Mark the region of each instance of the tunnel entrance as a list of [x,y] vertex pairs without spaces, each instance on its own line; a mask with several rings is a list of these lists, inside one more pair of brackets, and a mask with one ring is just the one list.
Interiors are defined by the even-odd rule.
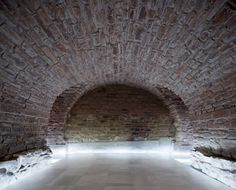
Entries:
[[167,143],[175,150],[191,150],[192,146],[192,127],[187,108],[181,98],[167,88],[157,85],[151,87],[142,85],[133,81],[123,83],[117,82],[101,83],[91,86],[84,84],[79,84],[68,89],[62,92],[55,100],[51,110],[47,130],[47,145],[62,145],[70,143],[119,142],[141,142],[155,141]]
[[97,142],[132,141],[147,141],[165,139],[171,141],[173,141],[175,137],[175,132],[174,119],[171,115],[167,106],[156,96],[147,91],[139,88],[115,84],[117,85],[109,85],[97,88],[87,93],[80,98],[79,98],[70,111],[67,116],[65,130],[65,140],[70,143],[81,142]]

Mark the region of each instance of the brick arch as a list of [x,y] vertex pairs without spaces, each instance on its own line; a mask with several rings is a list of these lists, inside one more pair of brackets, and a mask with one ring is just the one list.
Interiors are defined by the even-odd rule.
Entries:
[[66,142],[64,138],[65,130],[65,126],[67,115],[70,111],[75,103],[83,95],[90,91],[103,86],[114,84],[119,84],[143,89],[155,95],[162,100],[169,110],[171,115],[174,119],[174,125],[176,129],[176,134],[175,138],[176,142],[175,145],[182,148],[184,146],[191,147],[192,143],[192,126],[187,107],[179,96],[178,96],[173,92],[167,88],[157,85],[151,88],[144,85],[133,82],[126,82],[127,83],[117,82],[108,82],[91,85],[91,86],[83,84],[79,84],[68,89],[62,92],[55,100],[52,107],[50,112],[50,116],[48,126],[47,140],[48,144],[65,144]]
[[[0,1],[1,10],[3,14],[0,30],[1,35],[0,94],[0,128],[1,136],[4,146],[0,150],[2,156],[25,150],[33,144],[36,149],[44,145],[44,126],[48,123],[51,107],[56,98],[65,90],[82,84],[86,86],[98,81],[114,80],[118,82],[126,82],[125,78],[135,78],[139,85],[143,84],[155,90],[156,84],[170,89],[181,98],[191,112],[195,134],[195,140],[199,145],[221,149],[220,155],[233,154],[236,159],[235,111],[236,103],[235,28],[235,4],[233,0],[221,1],[194,1],[190,3],[186,0],[182,3],[176,1],[165,3],[150,0],[144,1],[126,1],[93,2],[92,0],[86,3],[77,1],[52,2],[42,1],[16,1]],[[43,143],[39,142],[37,137],[42,137]],[[19,128],[23,133],[18,134]],[[234,151],[227,151],[227,149],[234,149]],[[147,10],[144,15],[142,10]]]

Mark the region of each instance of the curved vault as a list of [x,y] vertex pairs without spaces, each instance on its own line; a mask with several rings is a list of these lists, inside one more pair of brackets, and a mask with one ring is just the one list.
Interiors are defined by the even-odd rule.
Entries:
[[[45,134],[52,105],[57,96],[67,89],[71,90],[74,86],[79,91],[79,84],[88,91],[93,85],[116,82],[121,84],[131,80],[139,86],[149,88],[152,92],[157,86],[169,89],[181,98],[190,111],[195,146],[210,148],[219,154],[228,157],[235,155],[236,139],[235,133],[236,103],[235,29],[235,2],[230,0],[222,1],[156,1],[152,0],[142,1],[80,1],[0,1],[0,56],[0,105],[1,143],[0,150],[2,157],[31,148],[38,148],[45,145]],[[174,104],[170,104],[171,110],[176,110]]]

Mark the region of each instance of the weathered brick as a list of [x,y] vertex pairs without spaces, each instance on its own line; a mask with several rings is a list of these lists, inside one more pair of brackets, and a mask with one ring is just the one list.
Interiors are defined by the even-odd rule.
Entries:
[[[235,45],[234,41],[235,25],[235,5],[232,0],[224,1],[206,1],[201,4],[187,1],[181,2],[177,1],[164,4],[160,2],[155,3],[151,0],[145,1],[122,1],[105,3],[101,1],[91,6],[89,1],[86,6],[78,1],[54,3],[40,2],[40,5],[35,1],[25,3],[20,1],[16,3],[14,0],[1,2],[0,47],[1,54],[0,85],[0,122],[11,124],[5,127],[0,126],[0,130],[5,133],[15,131],[14,136],[21,126],[31,127],[32,135],[45,138],[46,133],[42,126],[48,125],[48,137],[54,134],[61,135],[58,142],[63,141],[63,133],[66,115],[78,98],[89,90],[101,85],[117,83],[137,86],[148,90],[164,101],[175,121],[177,136],[188,142],[192,142],[192,135],[185,135],[194,133],[196,146],[213,146],[217,144],[227,150],[228,145],[217,132],[219,127],[230,133],[235,126],[236,86]],[[226,123],[217,124],[218,118],[227,118]],[[211,133],[215,134],[214,138],[205,140]],[[30,134],[28,128],[23,134]],[[177,107],[180,102],[183,108]]]
[[153,95],[140,89],[119,85],[113,85],[102,88],[99,88],[87,94],[75,103],[71,111],[65,127],[65,136],[68,142],[84,141],[109,141],[132,140],[153,140],[158,139],[161,137],[174,137],[175,128],[173,124],[174,120],[171,116],[167,107],[158,99]]

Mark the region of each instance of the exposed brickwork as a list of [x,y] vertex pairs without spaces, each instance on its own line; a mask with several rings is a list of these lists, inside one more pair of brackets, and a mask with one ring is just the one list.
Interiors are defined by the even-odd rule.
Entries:
[[[211,146],[212,140],[221,138],[220,147],[231,147],[235,142],[234,130],[235,126],[235,114],[227,115],[227,121],[222,120],[222,126],[228,135],[209,138],[211,129],[206,128],[205,122],[198,118],[218,110],[235,109],[236,101],[236,82],[235,13],[235,4],[233,0],[219,1],[164,1],[142,0],[106,1],[17,1],[0,1],[0,60],[0,104],[1,156],[9,153],[9,148],[13,146],[6,140],[5,131],[16,131],[20,126],[30,129],[32,136],[36,135],[34,139],[39,139],[44,136],[43,129],[49,118],[54,102],[58,96],[67,90],[83,84],[85,91],[103,83],[123,83],[132,82],[151,91],[155,91],[156,86],[169,90],[181,98],[189,110],[194,121],[195,132],[198,142],[205,146]],[[13,140],[15,146],[20,140],[14,133],[8,133]],[[24,145],[17,150],[25,149],[28,137],[21,140]],[[213,115],[213,125],[220,120]],[[27,136],[27,129],[20,134]],[[189,127],[189,120],[183,122]],[[42,146],[35,140],[35,146]],[[73,93],[78,97],[82,94]],[[174,108],[176,104],[168,106]]]
[[[76,101],[88,91],[87,89],[95,89],[100,87],[101,85],[106,87],[107,84],[104,83],[97,86],[90,87],[81,85],[72,88],[65,91],[59,96],[57,98],[53,105],[50,116],[48,131],[47,140],[49,144],[64,144],[65,135],[66,127],[66,118]],[[173,124],[175,128],[175,137],[176,145],[192,145],[192,126],[189,118],[188,111],[181,99],[172,92],[167,89],[156,86],[155,88],[151,89],[145,89],[151,92],[164,102],[165,105],[168,109],[172,118],[175,120]],[[141,87],[126,81],[126,83],[134,87],[139,88]],[[112,94],[116,94],[113,91]]]
[[236,108],[234,107],[232,108],[227,108],[210,112],[196,116],[193,119],[193,126],[194,141],[195,147],[205,147],[210,148],[210,149],[214,154],[218,156],[222,156],[231,159],[236,159],[236,127],[235,129],[236,123],[235,124],[236,118]]
[[78,99],[82,93],[85,89],[84,89],[83,85],[81,85],[78,87],[71,88],[65,91],[59,96],[58,96],[53,105],[50,113],[50,117],[47,129],[47,143],[50,144],[65,144],[65,129],[66,117],[69,112],[74,104]]
[[162,137],[174,137],[175,135],[174,119],[170,115],[168,108],[155,96],[143,90],[120,85],[109,85],[111,86],[102,87],[89,92],[80,98],[74,105],[71,111],[70,111],[65,130],[65,138],[70,142],[75,142],[118,141],[152,140],[156,140]]
[[27,150],[29,150],[37,148],[41,148],[45,147],[45,128],[47,125],[47,121],[44,120],[44,118],[34,117],[26,115],[19,114],[2,113],[0,116],[1,127],[0,128],[0,135],[1,133],[0,140],[1,144],[0,145],[0,159],[4,157],[7,159],[11,158],[11,156],[15,153]]

